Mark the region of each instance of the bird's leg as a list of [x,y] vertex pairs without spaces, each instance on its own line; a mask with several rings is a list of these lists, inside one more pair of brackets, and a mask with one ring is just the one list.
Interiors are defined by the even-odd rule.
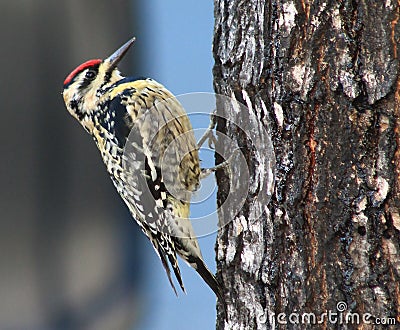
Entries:
[[[216,125],[216,109],[210,114],[210,122],[209,126],[206,131],[203,135],[198,142],[198,149],[202,146],[207,139],[209,148],[214,149],[216,144],[216,139],[213,133]],[[211,168],[201,168],[200,180],[208,177],[212,173],[218,170],[223,168],[227,168],[230,176],[231,173],[229,165],[231,160],[235,153],[238,149],[233,151],[231,155],[223,162]]]
[[231,160],[235,154],[238,149],[236,149],[226,160],[219,164],[211,168],[201,168],[200,179],[203,179],[207,177],[212,173],[217,171],[218,170],[223,168],[227,168],[228,170],[229,175],[231,178],[231,173],[229,165],[230,165]]
[[208,140],[208,144],[209,148],[213,149],[215,148],[216,140],[215,135],[214,137],[213,131],[216,125],[216,118],[215,113],[216,115],[216,109],[211,113],[210,118],[210,122],[209,126],[206,131],[200,139],[197,144],[199,149],[203,145],[206,140]]

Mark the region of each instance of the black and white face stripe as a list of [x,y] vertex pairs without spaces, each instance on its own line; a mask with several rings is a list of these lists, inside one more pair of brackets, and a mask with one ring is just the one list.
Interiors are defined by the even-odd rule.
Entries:
[[96,109],[95,103],[85,102],[85,100],[94,100],[94,98],[89,96],[92,93],[97,91],[96,78],[98,78],[102,61],[100,60],[91,60],[79,66],[68,75],[64,82],[64,89],[63,94],[67,107],[71,114],[77,118],[80,122],[88,120],[87,116],[92,114]]
[[[86,72],[91,69],[93,69],[97,71],[98,72],[99,67],[102,61],[103,60],[97,59],[93,59],[95,60],[90,60],[80,65],[71,72],[66,78],[63,85],[64,86],[64,90],[68,88],[71,84],[75,82],[77,77],[80,76],[81,73],[85,71]],[[91,78],[91,74],[89,74],[88,78]]]
[[84,75],[84,77],[81,83],[78,88],[80,90],[82,90],[88,87],[93,80],[95,80],[98,74],[99,69],[99,65],[95,65],[95,66],[88,68],[84,71],[83,71],[81,75]]
[[86,68],[79,72],[69,80],[68,80],[67,84],[64,84],[64,90],[69,88],[72,85],[77,82],[79,82],[78,88],[79,92],[87,88],[91,83],[93,81],[97,78],[98,73],[100,64],[96,64],[91,67]]

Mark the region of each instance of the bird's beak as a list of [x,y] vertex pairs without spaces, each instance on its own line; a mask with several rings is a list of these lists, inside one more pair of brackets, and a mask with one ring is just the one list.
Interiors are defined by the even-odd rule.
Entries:
[[107,71],[110,72],[115,68],[122,59],[134,42],[135,42],[136,38],[134,37],[131,39],[122,46],[111,55],[103,61],[108,64],[108,66]]

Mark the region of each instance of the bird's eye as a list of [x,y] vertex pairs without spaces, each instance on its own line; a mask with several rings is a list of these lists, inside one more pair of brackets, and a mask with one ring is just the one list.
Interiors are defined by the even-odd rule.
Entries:
[[92,70],[88,70],[85,75],[85,78],[89,80],[93,80],[96,76],[97,72],[96,74],[96,71]]

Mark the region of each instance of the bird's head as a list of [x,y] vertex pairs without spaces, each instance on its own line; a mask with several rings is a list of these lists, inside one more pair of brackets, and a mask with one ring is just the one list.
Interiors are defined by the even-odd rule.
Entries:
[[63,97],[67,108],[71,115],[77,119],[84,127],[87,131],[91,132],[93,125],[92,117],[98,109],[98,103],[102,95],[102,91],[116,82],[123,78],[117,68],[117,65],[135,41],[135,38],[132,38],[107,58],[103,60],[99,59],[90,60],[80,65],[69,74],[64,81],[63,92]]

